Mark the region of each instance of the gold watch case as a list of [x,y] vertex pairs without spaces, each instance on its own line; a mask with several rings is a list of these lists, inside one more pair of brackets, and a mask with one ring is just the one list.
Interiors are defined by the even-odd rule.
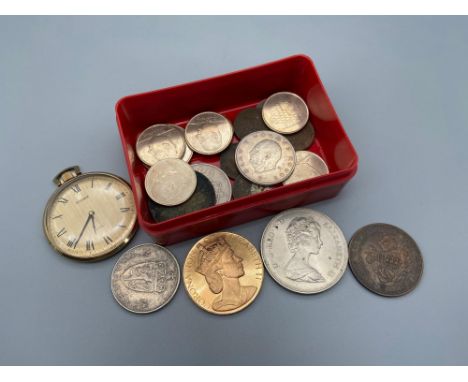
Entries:
[[59,173],[53,180],[59,188],[50,196],[45,208],[43,218],[43,227],[46,238],[54,249],[61,254],[71,258],[83,261],[96,261],[112,256],[129,243],[137,230],[137,218],[133,195],[130,185],[123,179],[115,175],[104,172],[95,172],[81,173],[78,165],[66,169]]

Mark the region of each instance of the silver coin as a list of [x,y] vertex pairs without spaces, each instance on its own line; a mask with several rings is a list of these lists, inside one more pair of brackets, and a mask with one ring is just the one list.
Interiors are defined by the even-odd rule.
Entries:
[[309,151],[296,151],[296,165],[294,170],[290,177],[283,182],[285,185],[293,183],[323,175],[328,174],[329,172],[328,166],[322,158],[316,154]]
[[288,178],[293,172],[295,165],[295,153],[294,149],[288,140],[281,135],[271,131],[258,131],[248,135],[240,141],[236,149],[235,156],[235,162],[241,174],[246,178],[252,182],[261,185],[272,185],[280,183]]
[[286,289],[296,292],[306,294],[318,293],[329,289],[339,281],[346,270],[348,258],[348,248],[346,240],[342,232],[335,222],[325,214],[306,208],[298,208],[284,211],[273,218],[264,230],[261,241],[261,254],[266,268],[273,279]]
[[111,287],[112,293],[117,302],[124,308],[131,312],[140,314],[153,312],[165,306],[174,296],[178,288],[180,280],[180,269],[177,261],[170,251],[163,247],[155,244],[143,244],[132,248],[125,252],[118,260],[113,269],[111,277]]
[[164,159],[155,163],[148,171],[145,178],[145,188],[148,195],[154,202],[167,206],[173,206],[178,205],[188,200],[195,190],[197,182],[196,174],[189,164],[180,159]]
[[186,146],[183,131],[179,126],[168,124],[157,124],[149,127],[142,132],[138,137],[136,145],[136,151],[139,158],[146,166],[151,166],[160,160],[168,158],[181,158],[184,154]]
[[185,129],[185,136],[186,142],[192,150],[200,154],[207,155],[212,155],[220,152],[227,148],[231,141],[233,136],[233,127],[230,122],[230,121],[220,114],[213,112],[203,112],[194,116],[188,123]]
[[216,199],[216,204],[224,203],[231,200],[232,194],[232,188],[231,183],[226,173],[219,168],[215,166],[203,163],[196,163],[191,165],[194,170],[206,176],[212,185],[215,191]]
[[[193,152],[187,144],[185,144],[185,150],[183,155],[181,159],[186,162],[189,163],[193,155]],[[179,126],[177,126],[180,130],[183,135],[184,139],[184,143],[185,141],[185,130]]]
[[308,120],[309,116],[309,111],[307,106],[303,99],[294,93],[286,92],[280,92],[272,95],[264,102],[262,109],[262,115],[265,123],[272,130],[282,134],[291,134],[300,130],[304,127]]

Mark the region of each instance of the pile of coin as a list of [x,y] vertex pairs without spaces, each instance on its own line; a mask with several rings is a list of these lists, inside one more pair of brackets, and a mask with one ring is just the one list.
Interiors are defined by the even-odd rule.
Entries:
[[[288,290],[303,294],[314,294],[322,292],[336,285],[345,273],[348,263],[354,275],[360,283],[374,293],[385,296],[401,296],[413,290],[421,278],[423,267],[423,261],[418,246],[408,234],[399,228],[388,224],[371,224],[360,229],[352,236],[348,247],[344,234],[335,222],[325,214],[306,208],[297,208],[284,211],[272,218],[264,230],[260,247],[261,256],[254,245],[242,236],[228,232],[213,233],[200,239],[191,249],[185,258],[182,277],[187,294],[198,307],[213,314],[222,315],[237,313],[251,304],[260,292],[264,276],[264,267],[277,283]],[[166,305],[176,293],[181,275],[176,258],[165,248],[155,244],[143,244],[128,250],[117,262],[112,273],[111,286],[113,294],[119,304],[131,312],[140,313],[152,312]]]
[[[148,204],[151,215],[158,222],[218,204],[266,190],[279,185],[285,185],[329,173],[328,166],[322,158],[310,150],[316,133],[309,119],[309,111],[307,105],[298,95],[288,92],[278,92],[256,106],[242,110],[236,116],[232,124],[224,115],[209,111],[200,113],[191,118],[185,128],[171,124],[155,124],[144,130],[137,138],[136,151],[139,158],[149,169],[145,178],[145,188],[149,197]],[[211,164],[205,163],[204,156],[209,156]],[[194,163],[191,163],[194,152],[198,154]],[[216,161],[215,155],[219,155],[219,168]]]

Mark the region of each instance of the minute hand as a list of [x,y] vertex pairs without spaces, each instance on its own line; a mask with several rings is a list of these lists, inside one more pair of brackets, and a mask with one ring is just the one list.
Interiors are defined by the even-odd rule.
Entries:
[[92,218],[92,214],[89,214],[87,219],[83,227],[77,240],[75,242],[74,247],[75,249],[84,232],[89,222]]

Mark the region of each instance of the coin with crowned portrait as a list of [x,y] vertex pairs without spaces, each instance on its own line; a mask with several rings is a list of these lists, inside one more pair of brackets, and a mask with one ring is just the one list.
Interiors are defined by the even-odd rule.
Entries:
[[371,291],[382,296],[394,297],[403,295],[413,290],[421,278],[423,270],[423,259],[420,251],[416,243],[409,234],[396,226],[380,223],[376,223],[362,227],[352,237],[349,243],[349,264],[353,274],[362,285]]
[[168,158],[180,158],[184,155],[186,146],[183,131],[179,126],[168,124],[155,124],[144,130],[138,137],[136,145],[136,151],[139,158],[146,166],[151,166],[160,160]]
[[288,290],[304,294],[312,294],[324,291],[335,285],[341,278],[346,270],[348,258],[348,250],[346,240],[341,230],[331,218],[324,214],[307,208],[298,208],[284,211],[273,218],[264,230],[261,241],[261,253],[266,269],[275,281]]
[[267,126],[272,130],[282,134],[292,134],[302,129],[307,123],[309,116],[309,111],[307,106],[303,99],[296,94],[289,92],[279,92],[270,96],[263,105],[262,110],[262,116]]
[[145,188],[149,197],[157,203],[167,206],[172,206],[180,204],[188,200],[195,190],[197,183],[197,178],[195,172],[190,165],[180,159],[164,159],[155,163],[148,171],[145,178]]
[[281,135],[271,131],[259,131],[250,134],[240,141],[235,152],[235,161],[240,172],[243,176],[252,182],[261,185],[272,185],[280,183],[288,178],[294,170],[296,158],[294,149],[288,140]]
[[244,309],[252,303],[260,291],[263,279],[263,266],[260,255],[253,244],[243,237],[233,233],[225,232],[217,232],[204,237],[195,244],[189,252],[186,258],[183,269],[183,279],[186,290],[193,302],[201,308],[210,313],[221,315],[233,314]]
[[119,304],[124,308],[134,313],[151,313],[165,306],[173,297],[178,289],[180,278],[180,269],[177,261],[170,251],[163,247],[155,244],[143,244],[132,248],[125,252],[118,260],[113,269],[111,277],[111,289],[114,297]]
[[185,129],[185,136],[186,142],[192,150],[200,154],[207,155],[211,155],[219,153],[228,147],[233,137],[233,128],[229,120],[222,115],[214,112],[203,112],[194,116],[188,123]]
[[224,203],[231,200],[232,192],[231,182],[226,174],[219,168],[215,166],[209,164],[203,163],[196,163],[191,165],[194,170],[206,176],[214,188],[216,197],[216,204]]
[[283,182],[285,185],[327,174],[329,173],[328,167],[325,162],[321,157],[316,154],[309,151],[296,151],[296,165],[294,170],[290,177]]

